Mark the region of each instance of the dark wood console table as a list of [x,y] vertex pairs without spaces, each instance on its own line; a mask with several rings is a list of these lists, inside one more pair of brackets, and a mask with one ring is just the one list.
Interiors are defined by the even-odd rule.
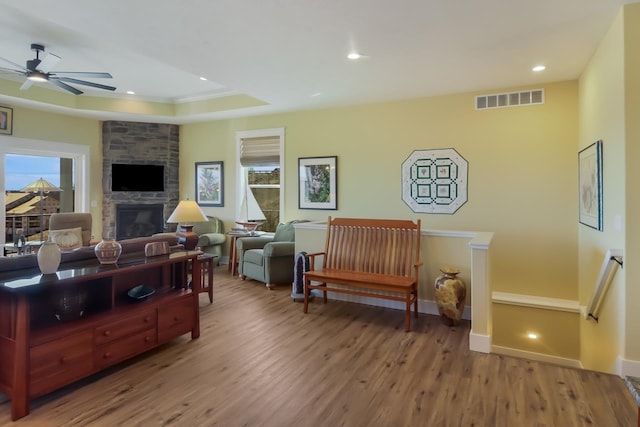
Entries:
[[[28,415],[30,399],[45,394],[190,332],[192,339],[199,338],[199,295],[201,283],[201,268],[193,269],[192,290],[187,285],[188,264],[196,261],[199,251],[190,251],[145,258],[143,254],[123,256],[115,266],[100,265],[96,259],[61,264],[58,273],[43,276],[36,268],[0,273],[0,387],[0,391],[11,398],[12,420]],[[140,284],[153,288],[156,292],[143,299],[136,300],[128,295],[129,290]],[[70,308],[64,321],[58,320],[55,315]],[[77,305],[74,316],[73,304]]]

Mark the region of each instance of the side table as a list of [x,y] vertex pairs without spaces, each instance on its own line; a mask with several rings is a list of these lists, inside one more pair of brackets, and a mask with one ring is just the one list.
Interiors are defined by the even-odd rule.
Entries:
[[215,260],[218,259],[216,255],[205,253],[201,254],[194,260],[194,264],[193,268],[200,268],[201,274],[201,281],[200,292],[208,292],[209,300],[211,304],[213,301],[213,288],[214,280],[213,276]]
[[238,238],[251,236],[250,233],[229,232],[225,234],[230,237],[230,252],[228,268],[231,273],[231,276],[235,276],[237,272],[237,268],[238,264],[236,249],[236,241]]

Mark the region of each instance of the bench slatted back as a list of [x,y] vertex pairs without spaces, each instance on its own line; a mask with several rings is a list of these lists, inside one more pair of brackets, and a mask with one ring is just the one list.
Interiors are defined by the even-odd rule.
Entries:
[[342,269],[353,271],[411,277],[415,276],[414,264],[420,260],[420,237],[421,221],[398,220],[343,218],[329,218],[323,264],[324,268]]

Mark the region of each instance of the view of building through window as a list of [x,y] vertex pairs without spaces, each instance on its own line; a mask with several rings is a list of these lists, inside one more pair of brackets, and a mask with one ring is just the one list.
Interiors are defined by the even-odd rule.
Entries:
[[[11,154],[7,154],[5,158],[5,242],[19,246],[23,240],[28,241],[41,240],[41,228],[45,240],[50,214],[58,212],[74,212],[73,160],[64,158]],[[43,183],[48,187],[53,191],[27,191],[31,187],[41,188]]]

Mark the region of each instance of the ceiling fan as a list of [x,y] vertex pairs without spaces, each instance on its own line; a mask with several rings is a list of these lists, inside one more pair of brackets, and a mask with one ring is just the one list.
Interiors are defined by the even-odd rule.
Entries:
[[50,72],[54,67],[62,58],[49,52],[41,61],[39,55],[45,51],[44,45],[36,44],[31,44],[31,50],[36,51],[36,58],[31,60],[26,60],[26,68],[0,56],[0,61],[10,64],[19,69],[0,67],[0,71],[6,71],[15,73],[26,76],[26,80],[20,88],[22,90],[26,90],[35,82],[49,82],[63,89],[76,95],[82,94],[82,91],[68,84],[69,83],[88,86],[106,90],[114,91],[116,88],[114,87],[77,79],[78,77],[83,78],[112,78],[111,74],[104,72]]

